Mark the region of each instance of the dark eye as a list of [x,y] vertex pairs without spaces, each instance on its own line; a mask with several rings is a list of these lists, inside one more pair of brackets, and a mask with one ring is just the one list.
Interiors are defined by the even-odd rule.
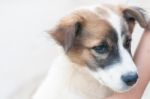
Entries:
[[109,47],[107,43],[103,43],[93,48],[96,52],[100,54],[104,54],[108,52],[109,51]]
[[131,39],[127,39],[124,46],[126,47],[124,48],[130,48],[131,46]]
[[132,17],[130,17],[126,19],[128,23],[129,22],[135,22],[135,19]]

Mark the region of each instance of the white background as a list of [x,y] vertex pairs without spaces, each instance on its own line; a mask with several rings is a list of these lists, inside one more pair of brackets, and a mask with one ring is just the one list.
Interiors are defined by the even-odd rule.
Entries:
[[[66,14],[73,9],[81,6],[85,6],[99,4],[105,1],[103,0],[0,0],[0,99],[8,99],[12,94],[13,93],[20,88],[26,83],[38,75],[40,75],[47,72],[48,69],[51,63],[59,53],[55,46],[49,37],[46,32],[47,31],[56,23],[58,19]],[[150,4],[150,1],[146,0],[105,0],[106,1],[104,2],[115,3],[124,3],[130,5],[136,5],[141,6],[147,9],[149,9],[148,4]],[[134,33],[133,46],[133,53],[135,49],[139,40],[141,33],[142,35],[141,29],[137,28],[135,35]],[[146,91],[145,97],[142,99],[150,99],[150,96],[148,96],[148,91]]]

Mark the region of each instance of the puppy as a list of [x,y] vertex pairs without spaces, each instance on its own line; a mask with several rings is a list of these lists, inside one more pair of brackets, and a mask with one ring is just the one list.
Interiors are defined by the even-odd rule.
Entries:
[[63,18],[60,21],[57,26],[50,31],[50,34],[54,39],[65,51],[61,54],[52,65],[48,75],[46,79],[33,96],[33,99],[104,99],[109,96],[114,92],[123,92],[127,91],[133,87],[136,83],[138,79],[137,69],[132,59],[131,52],[131,37],[136,20],[139,23],[141,27],[145,28],[147,26],[146,19],[144,12],[141,8],[136,7],[132,7],[107,5],[102,5],[91,8],[85,8],[76,10],[69,15]]

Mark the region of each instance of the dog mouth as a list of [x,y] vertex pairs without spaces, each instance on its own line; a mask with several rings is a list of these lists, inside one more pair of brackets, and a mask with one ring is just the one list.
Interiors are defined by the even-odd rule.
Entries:
[[129,91],[136,86],[136,82],[134,85],[130,86],[129,86],[125,84],[119,89],[114,89],[110,88],[114,91],[120,93],[128,92]]
[[108,88],[113,91],[118,93],[122,93],[127,92],[136,86],[136,83],[131,86],[129,86],[123,83],[120,87],[114,88],[114,86],[109,86],[101,80],[99,80],[99,84],[100,83]]
[[107,76],[104,77],[105,74],[101,75],[103,76],[101,77],[95,74],[94,76],[102,86],[105,86],[111,90],[115,92],[121,93],[126,92],[130,90],[135,87],[138,81],[138,77],[137,73],[131,73],[133,72],[128,73],[126,76],[126,74],[122,76],[119,75],[117,78],[114,79],[110,77],[112,76],[106,77]]

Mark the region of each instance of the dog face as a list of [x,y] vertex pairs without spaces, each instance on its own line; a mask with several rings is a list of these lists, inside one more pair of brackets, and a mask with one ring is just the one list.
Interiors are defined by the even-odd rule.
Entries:
[[73,62],[80,65],[79,66],[83,67],[87,67],[90,72],[91,75],[102,84],[103,84],[113,90],[118,92],[122,92],[127,90],[131,88],[136,82],[138,78],[137,70],[135,65],[132,60],[130,48],[131,48],[131,35],[136,21],[142,26],[140,27],[145,27],[146,25],[145,16],[144,18],[143,10],[139,8],[135,7],[129,7],[111,6],[105,5],[105,8],[104,6],[96,7],[92,9],[81,9],[76,11],[72,13],[68,16],[63,18],[56,27],[52,30],[50,32],[53,38],[63,47],[66,54],[72,62]]

